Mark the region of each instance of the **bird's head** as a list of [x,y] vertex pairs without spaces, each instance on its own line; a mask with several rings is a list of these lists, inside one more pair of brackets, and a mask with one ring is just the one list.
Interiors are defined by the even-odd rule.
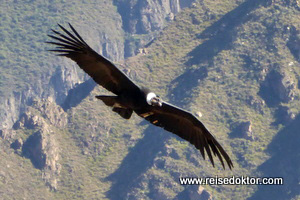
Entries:
[[157,106],[161,107],[162,105],[162,101],[159,96],[158,97],[155,93],[151,92],[147,94],[146,99],[147,103],[152,106]]

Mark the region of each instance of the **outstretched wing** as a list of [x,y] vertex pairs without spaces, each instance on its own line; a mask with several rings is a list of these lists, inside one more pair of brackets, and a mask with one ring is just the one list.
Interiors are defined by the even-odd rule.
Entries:
[[149,106],[142,110],[136,110],[135,112],[140,116],[151,122],[152,124],[163,128],[168,131],[173,133],[188,141],[192,144],[198,149],[199,149],[204,159],[205,159],[205,150],[213,166],[214,164],[213,155],[218,157],[224,169],[225,169],[224,158],[227,164],[230,169],[233,167],[233,163],[228,155],[222,147],[217,141],[214,137],[200,121],[192,114],[175,106],[165,102],[164,101],[161,107],[155,106]]
[[57,25],[63,30],[64,34],[54,30],[52,30],[54,34],[48,36],[55,40],[47,43],[51,44],[56,45],[56,49],[50,51],[58,52],[58,56],[65,56],[70,58],[77,63],[80,67],[82,69],[93,78],[95,82],[117,95],[119,95],[122,91],[127,90],[135,90],[139,87],[128,77],[113,64],[102,56],[97,53],[87,45],[87,44],[70,24],[69,25],[72,31],[71,33],[59,24]]

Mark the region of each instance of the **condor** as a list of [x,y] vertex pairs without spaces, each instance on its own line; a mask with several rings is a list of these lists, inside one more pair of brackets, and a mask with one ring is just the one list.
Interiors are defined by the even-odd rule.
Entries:
[[111,62],[91,49],[73,27],[69,24],[71,32],[59,25],[63,33],[53,30],[53,35],[47,35],[55,40],[46,43],[56,45],[56,49],[49,51],[57,52],[59,56],[64,56],[69,58],[76,62],[80,68],[92,77],[94,81],[106,89],[115,94],[115,96],[105,96],[101,95],[96,97],[104,102],[108,106],[112,107],[112,110],[124,118],[129,119],[134,112],[141,117],[147,120],[154,125],[161,127],[170,132],[171,132],[188,141],[199,149],[204,159],[206,152],[213,166],[214,166],[214,157],[218,157],[224,169],[225,169],[224,159],[230,169],[234,166],[228,155],[214,137],[207,129],[193,114],[164,101],[153,92],[146,88],[142,88],[137,85]]

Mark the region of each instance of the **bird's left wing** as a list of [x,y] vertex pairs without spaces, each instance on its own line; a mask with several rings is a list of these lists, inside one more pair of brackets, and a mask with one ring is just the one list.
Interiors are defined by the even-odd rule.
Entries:
[[95,82],[117,95],[125,91],[135,90],[139,89],[137,85],[127,76],[112,63],[108,60],[94,51],[92,48],[90,48],[73,27],[69,23],[72,33],[60,25],[58,24],[61,29],[63,33],[53,30],[53,35],[47,35],[55,41],[47,42],[51,44],[56,45],[56,49],[50,51],[57,52],[59,56],[65,56],[70,58],[77,63],[80,67],[82,69],[93,78]]
[[228,155],[222,147],[217,141],[214,137],[200,121],[192,114],[186,111],[168,103],[164,102],[161,107],[157,106],[148,106],[144,109],[135,111],[138,115],[144,118],[150,122],[154,125],[161,127],[170,132],[171,132],[188,141],[192,144],[198,149],[199,149],[204,159],[205,159],[205,150],[207,154],[213,166],[214,166],[214,162],[212,153],[218,157],[224,169],[225,168],[223,157],[227,163],[227,164],[230,169],[233,167],[233,163]]

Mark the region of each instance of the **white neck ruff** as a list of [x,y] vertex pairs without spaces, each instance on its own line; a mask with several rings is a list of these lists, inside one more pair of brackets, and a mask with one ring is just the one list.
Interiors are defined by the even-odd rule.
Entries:
[[156,94],[152,92],[151,92],[147,94],[146,100],[149,105],[153,105],[151,103],[151,99],[157,96],[156,95]]

